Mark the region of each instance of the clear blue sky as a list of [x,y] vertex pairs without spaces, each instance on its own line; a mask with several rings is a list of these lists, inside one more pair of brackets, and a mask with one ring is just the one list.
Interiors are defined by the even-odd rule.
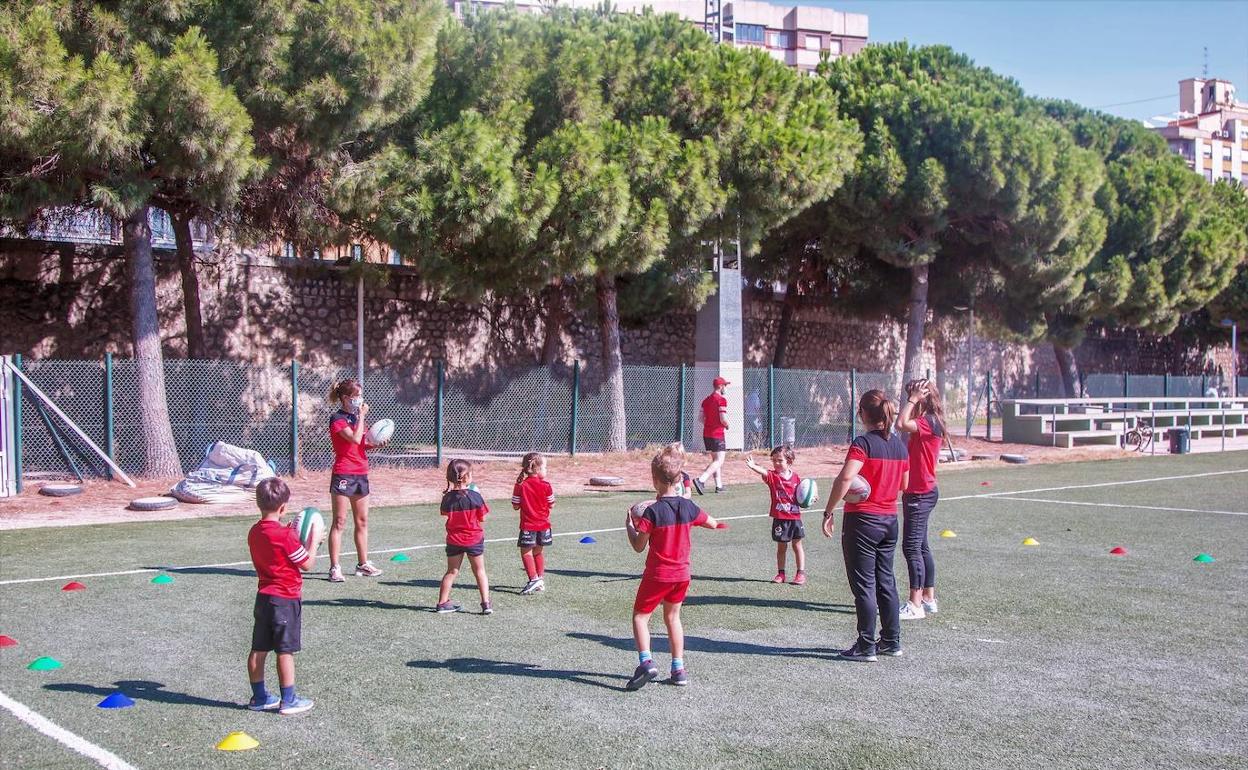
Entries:
[[[1177,81],[1202,74],[1205,45],[1208,49],[1209,75],[1236,83],[1239,101],[1248,101],[1248,1],[1076,0],[978,0],[770,0],[780,5],[817,5],[869,15],[870,42],[906,40],[914,44],[945,44],[972,57],[977,63],[1015,78],[1029,94],[1067,99],[1125,117],[1144,119],[1177,111]],[[1121,103],[1165,97],[1137,104]]]

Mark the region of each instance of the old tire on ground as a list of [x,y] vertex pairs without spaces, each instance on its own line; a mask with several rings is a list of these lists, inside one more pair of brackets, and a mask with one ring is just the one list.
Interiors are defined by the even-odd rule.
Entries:
[[39,494],[55,497],[66,497],[76,495],[82,493],[83,489],[81,485],[76,484],[58,483],[56,484],[43,484],[39,489]]
[[164,496],[154,496],[136,499],[130,502],[128,508],[132,510],[141,511],[155,511],[172,509],[178,506],[179,502],[176,498]]
[[597,486],[614,487],[623,485],[624,481],[621,477],[613,476],[594,476],[589,479],[590,486]]
[[1024,455],[1012,454],[1001,454],[1000,459],[1001,461],[1012,464],[1025,464],[1029,462],[1028,457]]

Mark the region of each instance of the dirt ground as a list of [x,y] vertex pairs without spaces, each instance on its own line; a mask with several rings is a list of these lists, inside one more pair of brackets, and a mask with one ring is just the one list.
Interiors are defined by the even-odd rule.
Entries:
[[[182,504],[171,510],[155,512],[136,512],[125,508],[131,499],[165,494],[176,480],[145,479],[134,490],[119,482],[88,481],[80,495],[58,498],[37,494],[40,483],[28,481],[22,495],[0,499],[0,530],[45,526],[60,526],[137,521],[173,520],[228,515],[255,515],[251,503],[215,504]],[[603,489],[588,486],[590,476],[609,475],[624,478],[624,489],[650,491],[649,462],[655,450],[639,450],[621,454],[580,454],[576,458],[553,454],[548,461],[548,476],[558,496],[590,494],[600,491],[620,491],[620,487]],[[445,489],[444,468],[404,468],[374,467],[370,470],[371,504],[375,507],[437,502]],[[955,445],[970,455],[1012,453],[1027,455],[1031,463],[1050,463],[1132,456],[1113,447],[1064,449],[990,442],[973,438],[956,440]],[[488,499],[509,498],[518,468],[517,460],[482,462],[474,466],[474,479]],[[328,471],[316,471],[286,479],[292,490],[292,509],[313,506],[329,510]],[[796,467],[800,475],[827,478],[839,473],[847,445],[799,449]],[[730,452],[725,467],[726,485],[752,483],[755,477],[744,465],[744,452]],[[942,474],[1005,464],[997,460],[965,461],[942,466]],[[691,453],[687,470],[699,473],[709,459],[707,454]],[[761,461],[766,453],[755,453]]]

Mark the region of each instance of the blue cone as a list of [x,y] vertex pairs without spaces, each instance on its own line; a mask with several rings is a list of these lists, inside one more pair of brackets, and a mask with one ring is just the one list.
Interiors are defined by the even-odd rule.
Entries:
[[135,705],[134,701],[121,692],[116,692],[103,699],[96,707],[107,709],[115,709],[131,707]]
[[579,542],[583,544],[592,544],[597,542],[594,537],[587,535],[580,539]]

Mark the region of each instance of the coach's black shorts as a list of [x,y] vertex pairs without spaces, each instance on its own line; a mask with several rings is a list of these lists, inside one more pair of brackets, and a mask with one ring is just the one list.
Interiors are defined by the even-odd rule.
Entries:
[[553,541],[552,529],[548,528],[543,530],[538,531],[520,530],[517,546],[521,548],[532,548],[538,546],[544,547],[552,545]]
[[706,451],[715,452],[721,452],[726,451],[726,440],[723,438],[717,438],[704,436],[704,446]]
[[790,542],[794,540],[800,540],[805,538],[804,523],[799,519],[772,519],[772,539],[776,542]]
[[354,498],[368,496],[370,492],[368,476],[364,474],[331,474],[330,494],[343,495]]
[[466,546],[457,545],[448,543],[445,547],[447,557],[462,555],[475,556],[479,556],[483,555],[485,548],[485,541],[483,539],[477,543]]
[[295,653],[301,650],[301,600],[280,597],[257,593],[253,614],[254,620],[251,649],[254,651],[286,653]]

